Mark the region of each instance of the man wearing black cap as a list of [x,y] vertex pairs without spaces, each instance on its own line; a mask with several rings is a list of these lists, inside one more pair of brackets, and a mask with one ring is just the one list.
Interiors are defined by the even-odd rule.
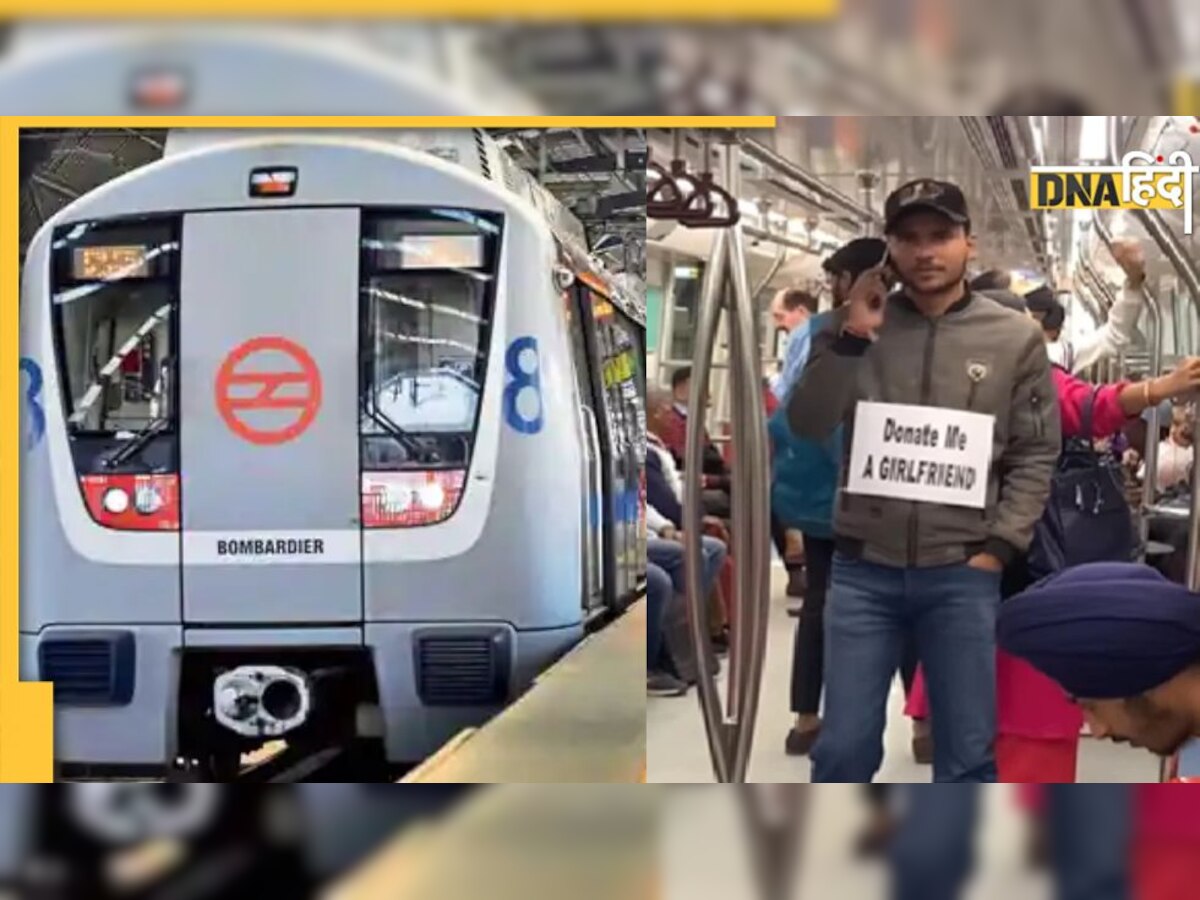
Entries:
[[1096,563],[1073,568],[1046,579],[1005,603],[999,616],[998,639],[1002,649],[1026,661],[1054,681],[1081,705],[1093,735],[1146,749],[1163,756],[1174,755],[1188,740],[1200,736],[1200,598],[1146,565],[1126,563]]
[[1060,444],[1059,416],[1042,334],[1035,322],[967,290],[966,271],[975,249],[964,195],[956,185],[924,178],[902,186],[887,199],[885,211],[889,263],[904,288],[887,297],[881,264],[857,279],[835,325],[816,336],[809,364],[789,403],[789,423],[800,438],[820,439],[844,423],[847,435],[834,527],[836,548],[826,620],[826,703],[821,735],[813,751],[813,782],[870,782],[881,764],[887,697],[906,636],[914,635],[928,680],[934,747],[935,782],[995,782],[995,622],[1002,568],[1026,550],[1044,506]]

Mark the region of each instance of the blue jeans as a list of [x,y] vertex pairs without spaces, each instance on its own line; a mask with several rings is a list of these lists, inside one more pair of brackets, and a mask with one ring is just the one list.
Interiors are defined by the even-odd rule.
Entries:
[[[1131,896],[1129,862],[1131,831],[1131,787],[1127,785],[1047,785],[1047,813],[1052,849],[1056,900],[1128,900]],[[980,809],[981,790],[974,785],[943,787],[932,785],[911,785],[906,788],[908,805],[892,851],[893,900],[958,900],[973,868],[973,849]]]
[[1048,785],[1047,813],[1057,886],[1056,897],[1060,900],[1128,900],[1132,892],[1129,864],[1132,836],[1132,788],[1128,785],[1077,785]]
[[663,637],[663,622],[670,603],[674,598],[674,592],[671,580],[665,571],[652,563],[647,562],[647,672],[659,671]]
[[[649,538],[647,548],[648,564],[652,564],[662,569],[670,578],[676,593],[683,594],[686,590],[686,568],[684,547],[680,542]],[[703,570],[702,575],[701,596],[707,596],[711,592],[726,557],[727,550],[723,542],[718,539],[702,535]]]
[[993,747],[996,729],[995,624],[1000,595],[1000,575],[968,567],[964,564],[920,569],[889,567],[835,555],[826,612],[825,701],[822,730],[812,753],[812,782],[868,783],[873,779],[882,761],[887,699],[893,677],[899,667],[906,635],[913,635],[926,679],[934,741],[934,782],[995,782],[997,778]]
[[910,785],[905,788],[907,807],[891,851],[893,900],[960,900],[973,869],[973,851],[980,808],[981,792],[975,784],[959,786]]

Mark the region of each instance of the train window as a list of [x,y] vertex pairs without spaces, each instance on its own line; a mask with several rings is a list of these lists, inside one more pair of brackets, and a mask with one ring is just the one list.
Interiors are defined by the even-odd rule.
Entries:
[[360,419],[364,470],[465,470],[470,460],[485,374],[500,230],[497,220],[462,211],[439,211],[369,214],[364,219],[362,282],[362,390]]
[[704,269],[702,264],[677,267],[674,274],[672,295],[665,298],[667,305],[667,315],[672,316],[672,326],[670,332],[672,339],[669,355],[670,360],[687,360],[693,356],[693,338],[697,322],[697,316]]
[[177,223],[171,219],[140,222],[91,222],[62,227],[53,235],[53,317],[68,432],[75,438],[100,440],[101,445],[91,445],[98,454],[109,451],[112,440],[125,444],[152,428],[156,434],[169,431],[174,419],[174,379],[179,247]]

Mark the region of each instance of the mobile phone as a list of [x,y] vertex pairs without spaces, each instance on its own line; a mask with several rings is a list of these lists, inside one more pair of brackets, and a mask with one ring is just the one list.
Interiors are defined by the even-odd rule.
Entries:
[[[885,245],[881,258],[874,268],[881,271],[885,270],[890,258],[889,248]],[[875,297],[871,303],[871,307],[872,311],[878,311],[882,306],[884,302],[884,297]]]

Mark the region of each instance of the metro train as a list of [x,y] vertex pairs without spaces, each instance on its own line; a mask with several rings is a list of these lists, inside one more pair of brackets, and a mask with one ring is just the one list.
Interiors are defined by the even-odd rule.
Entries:
[[497,75],[472,45],[470,34],[413,24],[365,29],[323,27],[319,33],[297,26],[208,25],[194,22],[182,25],[27,23],[13,27],[0,73],[0,111],[7,115],[434,115],[535,114],[543,111],[539,104]]
[[373,743],[393,765],[419,761],[464,727],[478,725],[524,689],[538,673],[581,639],[590,621],[620,611],[639,591],[644,549],[640,485],[644,435],[644,300],[588,259],[578,222],[481,132],[463,131],[343,134],[172,132],[163,158],[111,181],[64,208],[38,231],[24,262],[21,310],[24,457],[21,468],[21,674],[55,684],[57,765],[63,777],[190,772],[200,780],[232,780],[243,753],[275,738],[300,747],[346,741]]

